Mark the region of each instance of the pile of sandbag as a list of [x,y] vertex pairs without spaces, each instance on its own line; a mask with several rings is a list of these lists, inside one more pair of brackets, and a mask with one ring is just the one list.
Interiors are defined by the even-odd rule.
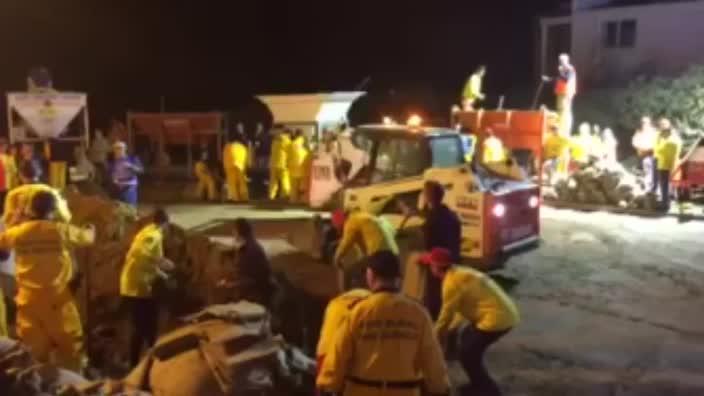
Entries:
[[617,206],[623,208],[653,209],[655,199],[646,193],[642,179],[627,170],[621,164],[608,162],[599,162],[575,172],[570,177],[555,182],[554,197],[549,197],[559,201],[573,203]]
[[279,336],[274,335],[271,330],[269,313],[261,306],[247,302],[212,306],[186,318],[183,326],[161,337],[139,365],[122,381],[106,383],[96,383],[89,386],[78,387],[79,395],[88,394],[100,388],[105,394],[133,394],[140,391],[145,392],[150,390],[158,394],[174,396],[203,396],[232,395],[237,396],[271,394],[294,394],[311,386],[315,368],[315,362],[288,344]]

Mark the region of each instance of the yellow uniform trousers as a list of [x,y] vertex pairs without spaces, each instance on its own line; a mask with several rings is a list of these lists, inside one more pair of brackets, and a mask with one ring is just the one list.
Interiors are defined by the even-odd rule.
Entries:
[[53,363],[60,367],[75,371],[80,371],[83,355],[83,336],[80,315],[72,297],[65,297],[60,299],[34,301],[18,306],[16,327],[18,338],[29,347],[32,355],[36,360],[42,363]]
[[236,167],[225,169],[228,194],[228,200],[233,201],[249,201],[249,194],[246,174],[240,169]]
[[269,197],[272,201],[278,197],[286,198],[290,196],[291,190],[291,182],[290,173],[287,168],[273,168],[270,170],[269,193]]

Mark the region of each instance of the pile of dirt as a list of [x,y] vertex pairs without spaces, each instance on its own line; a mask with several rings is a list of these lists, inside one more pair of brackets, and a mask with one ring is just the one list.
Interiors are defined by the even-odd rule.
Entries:
[[627,170],[621,164],[606,162],[599,162],[576,172],[566,179],[559,180],[555,184],[554,192],[545,198],[570,203],[591,204],[609,206],[616,206],[624,208],[653,210],[655,206],[655,198],[652,194],[646,193],[642,179]]

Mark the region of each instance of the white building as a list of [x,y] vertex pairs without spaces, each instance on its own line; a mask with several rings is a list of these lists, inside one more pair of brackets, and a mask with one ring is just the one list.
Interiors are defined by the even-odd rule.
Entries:
[[622,81],[641,73],[669,74],[680,71],[695,63],[704,63],[704,0],[572,0],[570,9],[560,16],[546,16],[540,18],[540,33],[538,68],[542,75],[555,75],[558,53],[569,53],[578,71],[580,86],[612,81]]

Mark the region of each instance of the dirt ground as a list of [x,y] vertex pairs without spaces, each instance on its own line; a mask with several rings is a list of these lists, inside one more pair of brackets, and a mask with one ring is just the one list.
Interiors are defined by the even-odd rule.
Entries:
[[[575,396],[587,395],[652,396],[704,395],[704,294],[704,222],[678,223],[675,218],[649,219],[603,213],[583,213],[560,209],[544,208],[542,212],[542,243],[539,248],[511,258],[505,268],[495,274],[515,297],[522,313],[522,324],[490,350],[488,358],[491,369],[508,395]],[[212,206],[178,206],[170,209],[177,223],[191,228],[215,218],[263,218],[307,215],[304,211],[266,211],[216,205]]]

